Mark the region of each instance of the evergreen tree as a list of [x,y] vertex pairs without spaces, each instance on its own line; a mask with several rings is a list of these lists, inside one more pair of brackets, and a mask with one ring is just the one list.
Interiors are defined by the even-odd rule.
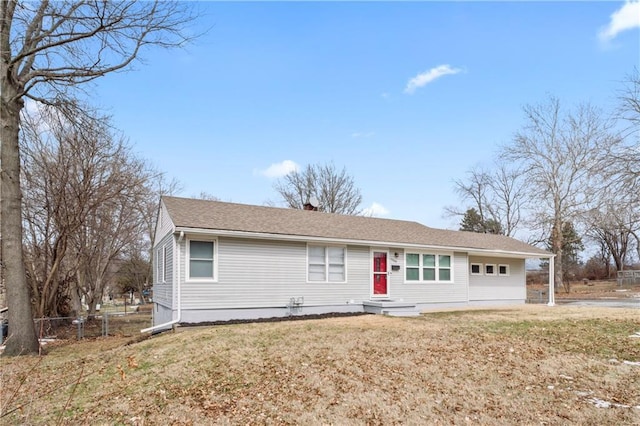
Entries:
[[503,234],[502,228],[499,222],[493,219],[483,219],[482,217],[475,208],[469,208],[464,215],[460,225],[460,230],[480,233]]

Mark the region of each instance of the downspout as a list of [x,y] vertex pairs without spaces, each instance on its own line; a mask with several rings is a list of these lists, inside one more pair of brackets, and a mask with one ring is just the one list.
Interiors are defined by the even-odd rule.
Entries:
[[180,252],[180,244],[184,238],[184,231],[180,231],[179,237],[176,246],[177,262],[175,263],[176,267],[176,272],[174,275],[174,282],[177,287],[177,317],[173,320],[166,323],[161,324],[140,330],[141,333],[152,332],[158,329],[163,329],[169,326],[173,326],[181,321],[181,286],[179,281],[180,279],[180,267],[181,263]]

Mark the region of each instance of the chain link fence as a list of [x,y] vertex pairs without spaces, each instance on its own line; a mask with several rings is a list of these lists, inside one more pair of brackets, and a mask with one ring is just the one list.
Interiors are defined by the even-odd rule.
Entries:
[[628,270],[624,271],[617,271],[617,286],[629,285],[640,284],[640,270]]
[[527,296],[526,303],[533,304],[543,304],[548,303],[548,290],[543,290],[537,289],[527,288]]
[[146,310],[134,312],[115,311],[99,313],[92,317],[73,317],[39,318],[34,320],[37,335],[41,339],[74,339],[94,338],[112,336],[128,336],[139,334],[141,329],[149,327],[152,323],[151,312]]

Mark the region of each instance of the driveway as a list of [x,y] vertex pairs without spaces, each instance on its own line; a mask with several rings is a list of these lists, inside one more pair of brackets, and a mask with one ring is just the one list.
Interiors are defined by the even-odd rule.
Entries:
[[556,299],[556,303],[559,304],[573,306],[592,306],[605,307],[628,308],[633,308],[640,309],[640,298],[618,299],[611,298],[613,299],[584,299],[580,300],[576,299]]

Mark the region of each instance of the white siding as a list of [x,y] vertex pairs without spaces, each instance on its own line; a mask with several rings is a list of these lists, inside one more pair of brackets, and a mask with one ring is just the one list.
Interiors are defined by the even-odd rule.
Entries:
[[153,321],[153,325],[156,326],[162,324],[166,324],[174,319],[174,311],[170,309],[158,304],[154,304]]
[[[175,263],[173,250],[174,246],[173,242],[174,238],[172,234],[168,234],[154,247],[153,256],[153,301],[167,307],[172,307],[174,302],[175,295],[174,276],[174,267]],[[166,248],[168,261],[166,267],[166,273],[165,282],[161,282],[161,277],[158,272],[158,261],[163,262],[163,247]]]
[[[346,304],[353,299],[357,303],[369,298],[369,247],[348,246],[346,258],[347,283],[328,282],[316,283],[307,283],[307,243],[226,238],[218,238],[218,280],[206,282],[185,282],[182,287],[182,309],[252,308],[285,307],[292,298],[304,297],[304,306],[335,304]],[[187,261],[182,254],[182,261],[180,270],[182,275]]]
[[164,203],[160,203],[157,220],[153,244],[156,245],[158,241],[160,241],[165,238],[168,234],[173,233],[174,229],[174,225],[168,213]]
[[[404,259],[405,250],[398,248],[392,248],[389,250],[390,256],[390,270],[392,265],[400,265],[400,271],[392,271],[390,275],[390,298],[419,304],[440,303],[467,302],[468,288],[467,257],[466,253],[453,253],[453,266],[452,270],[454,281],[450,283],[405,282],[404,277],[405,272]],[[399,254],[395,259],[395,253]]]
[[[334,306],[333,311],[360,304],[365,300],[370,300],[372,292],[371,248],[367,246],[346,246],[346,270],[347,282],[307,282],[307,244],[303,242],[283,241],[221,237],[217,238],[217,280],[190,282],[185,280],[186,263],[186,242],[189,238],[197,240],[197,236],[188,235],[174,248],[180,257],[175,274],[180,282],[183,316],[188,318],[188,312],[204,312],[208,310],[285,309],[292,298],[305,298],[301,308],[325,307]],[[389,298],[423,305],[438,304],[466,304],[470,301],[525,300],[524,260],[497,258],[469,258],[464,252],[452,252],[452,263],[453,283],[405,282],[405,249],[390,247],[389,252]],[[509,277],[470,276],[470,262],[509,265]],[[162,299],[164,305],[171,294],[176,301],[177,287],[172,287]],[[393,265],[400,267],[397,271],[393,271]]]
[[[469,301],[494,301],[505,300],[522,301],[526,299],[526,290],[525,261],[520,259],[513,259],[489,257],[477,257],[473,256],[469,258]],[[496,275],[485,275],[483,267],[487,264],[495,265],[496,271]],[[470,270],[472,264],[481,264],[482,275],[471,275]],[[509,276],[504,276],[498,275],[498,265],[509,265]]]

